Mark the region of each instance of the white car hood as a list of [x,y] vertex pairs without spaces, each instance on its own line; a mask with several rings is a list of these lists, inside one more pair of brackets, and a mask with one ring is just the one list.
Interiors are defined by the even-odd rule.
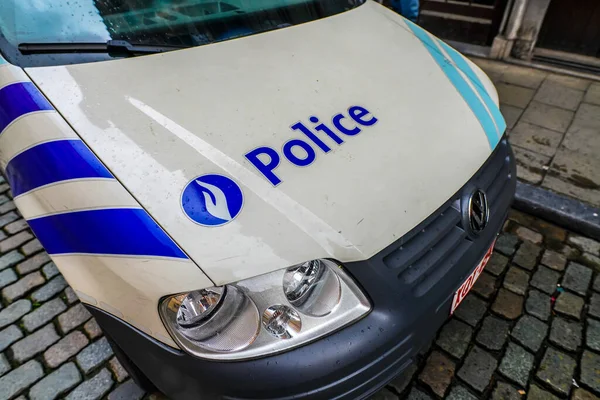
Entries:
[[[402,18],[370,1],[354,10],[306,24],[207,46],[150,56],[69,66],[32,68],[25,71],[67,121],[124,186],[217,285],[261,274],[314,258],[331,257],[343,262],[369,258],[411,229],[445,202],[474,174],[491,153],[490,144],[477,118],[420,40],[414,36]],[[276,172],[283,182],[274,187],[243,155],[260,146],[269,146],[279,151],[286,141],[303,136],[289,127],[314,115],[325,121],[355,105],[366,107],[379,121],[339,146],[329,141],[332,151],[326,154],[317,149],[316,161],[304,168],[282,161]],[[239,184],[244,194],[244,206],[235,220],[216,228],[199,225],[186,216],[180,203],[184,186],[197,176],[212,173],[228,176]]]

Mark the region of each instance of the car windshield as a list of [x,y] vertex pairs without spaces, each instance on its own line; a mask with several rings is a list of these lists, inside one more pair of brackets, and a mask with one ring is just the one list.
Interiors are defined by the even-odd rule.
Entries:
[[[361,4],[363,0],[148,0],[0,0],[0,53],[11,62],[23,66],[53,65],[95,61],[179,48],[198,46],[286,27],[334,15]],[[127,44],[128,53],[112,54],[103,45],[117,41],[123,50]],[[99,45],[92,48],[88,44]],[[136,51],[144,46],[144,51]]]

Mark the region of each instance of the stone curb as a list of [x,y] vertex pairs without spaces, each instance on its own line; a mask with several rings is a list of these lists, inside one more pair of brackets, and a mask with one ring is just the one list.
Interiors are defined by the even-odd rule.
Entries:
[[600,208],[596,208],[574,199],[551,192],[545,189],[521,182],[517,182],[516,194],[513,207],[519,210],[549,221],[561,226],[569,230],[600,240]]

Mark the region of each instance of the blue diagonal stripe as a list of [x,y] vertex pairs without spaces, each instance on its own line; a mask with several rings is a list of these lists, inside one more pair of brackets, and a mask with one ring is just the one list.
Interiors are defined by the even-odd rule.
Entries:
[[114,178],[111,174],[82,141],[77,139],[73,140],[69,139],[43,143],[26,150],[13,158],[6,167],[6,174],[13,191],[14,197],[39,187],[52,183],[66,180],[82,178]]
[[461,95],[479,121],[485,133],[491,148],[494,149],[497,144],[499,139],[493,119],[484,106],[473,89],[469,85],[461,75],[456,68],[439,50],[432,38],[421,28],[406,19],[405,21],[417,38],[422,41],[426,48],[450,81]]
[[450,56],[459,69],[464,72],[473,83],[485,104],[490,111],[498,129],[499,136],[502,136],[506,128],[506,123],[498,107],[494,102],[476,73],[473,70],[462,55],[457,51],[444,42],[438,39],[440,44]]
[[43,95],[39,92],[33,83],[29,82],[20,82],[11,84],[0,89],[0,134],[12,122],[18,118],[26,114],[37,111],[46,111],[53,110],[53,108]]
[[147,212],[141,209],[102,209],[82,211],[53,215],[32,219],[27,222],[48,253],[53,254],[85,253],[90,254],[121,255],[156,256],[183,258],[188,258],[183,252],[150,217]]

